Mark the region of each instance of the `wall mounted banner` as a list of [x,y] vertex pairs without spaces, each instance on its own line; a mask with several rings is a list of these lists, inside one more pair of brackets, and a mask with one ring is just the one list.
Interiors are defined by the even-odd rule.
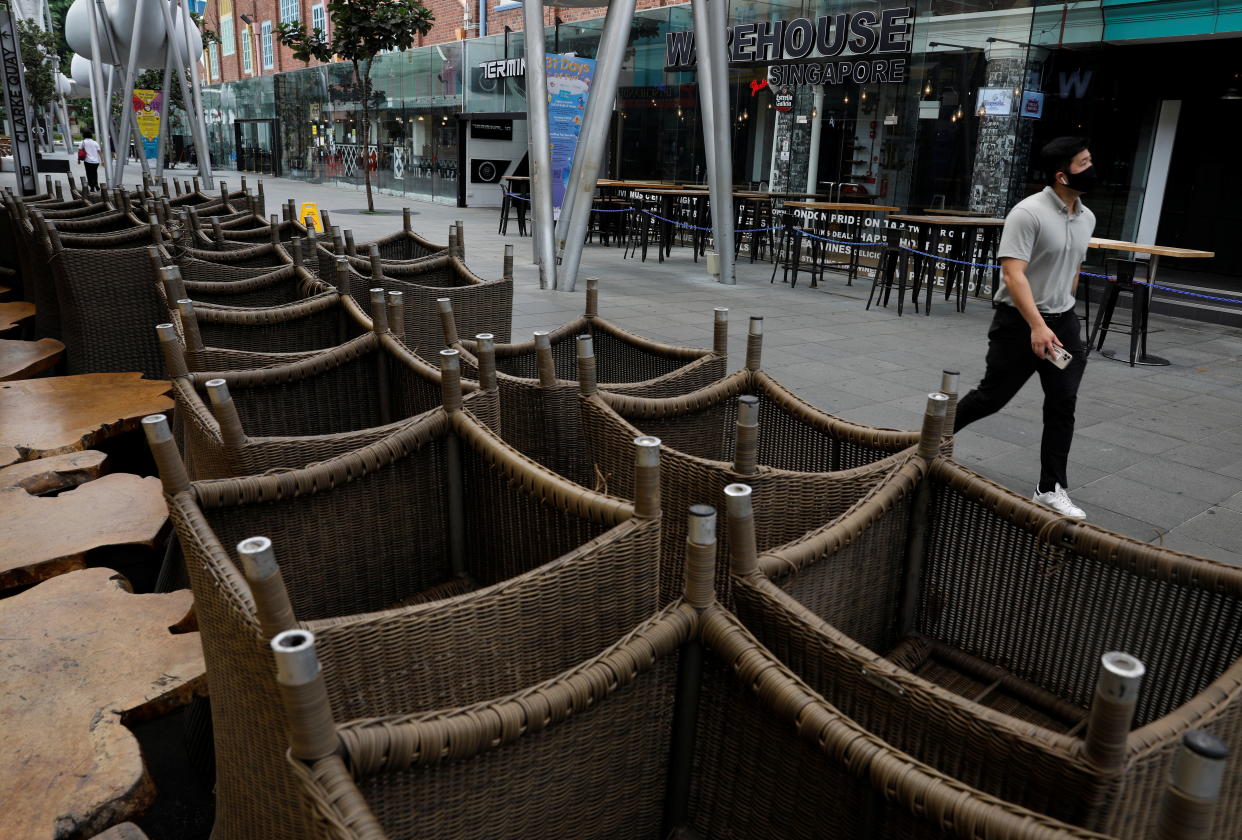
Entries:
[[158,152],[158,144],[163,106],[163,93],[159,91],[134,89],[132,99],[139,135],[141,136],[144,148],[144,156],[149,159],[157,158]]
[[[909,54],[912,49],[913,8],[904,6],[824,15],[818,17],[739,24],[728,28],[727,39],[730,66],[769,65],[768,81],[774,90],[784,86],[854,83],[905,82]],[[666,34],[666,71],[682,71],[694,68],[696,61],[695,32],[681,31]]]
[[551,171],[554,208],[560,208],[565,194],[596,64],[595,60],[581,58],[571,55],[549,54],[546,58],[549,134],[551,145]]

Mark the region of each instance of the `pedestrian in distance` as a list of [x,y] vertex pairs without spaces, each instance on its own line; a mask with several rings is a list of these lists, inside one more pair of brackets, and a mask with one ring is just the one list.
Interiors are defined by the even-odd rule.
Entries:
[[98,191],[98,169],[101,161],[99,144],[93,137],[92,130],[82,130],[83,138],[79,145],[79,159],[84,165],[89,191]]
[[1095,225],[1095,215],[1082,203],[1082,196],[1096,185],[1098,177],[1085,139],[1060,136],[1043,147],[1041,155],[1049,185],[1015,205],[1007,215],[998,252],[1004,282],[995,295],[997,306],[988,334],[986,371],[980,384],[960,401],[956,415],[955,432],[1002,409],[1036,372],[1044,392],[1040,475],[1033,499],[1068,517],[1085,518],[1085,512],[1072,502],[1068,494],[1067,464],[1074,431],[1077,394],[1086,364],[1086,348],[1074,309],[1079,275]]

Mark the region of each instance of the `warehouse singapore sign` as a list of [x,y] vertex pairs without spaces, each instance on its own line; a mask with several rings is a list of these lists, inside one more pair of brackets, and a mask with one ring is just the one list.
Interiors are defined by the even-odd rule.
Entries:
[[[774,88],[805,84],[877,83],[905,82],[910,52],[913,11],[911,7],[892,7],[883,9],[823,15],[814,19],[806,18],[739,24],[729,28],[726,34],[730,66],[768,65],[768,83]],[[695,35],[692,30],[666,34],[666,71],[681,71],[693,68],[696,63]]]

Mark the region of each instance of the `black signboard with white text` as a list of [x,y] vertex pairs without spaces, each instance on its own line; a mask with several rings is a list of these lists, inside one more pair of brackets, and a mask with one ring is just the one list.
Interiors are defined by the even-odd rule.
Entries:
[[487,120],[471,120],[470,125],[470,137],[474,139],[497,140],[509,141],[513,139],[513,121],[509,119],[491,119]]
[[[860,83],[905,82],[910,52],[913,10],[909,7],[890,7],[881,9],[823,15],[818,17],[739,24],[729,28],[727,38],[730,66],[769,66],[768,81],[775,88],[804,84],[838,84],[849,81]],[[691,30],[666,34],[666,71],[682,71],[694,68],[696,61],[695,33]]]

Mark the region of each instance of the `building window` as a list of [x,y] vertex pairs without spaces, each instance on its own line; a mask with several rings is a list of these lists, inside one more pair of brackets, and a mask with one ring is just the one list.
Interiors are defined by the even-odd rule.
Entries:
[[280,4],[281,22],[300,22],[300,0],[281,0]]
[[243,72],[254,75],[252,48],[252,32],[249,24],[242,27],[242,60]]
[[273,54],[272,25],[271,21],[266,21],[261,24],[261,37],[262,65],[264,69],[272,69],[274,65]]
[[210,78],[217,81],[220,77],[220,59],[217,43],[210,43],[208,50],[208,61]]
[[221,16],[219,36],[221,41],[221,53],[225,56],[233,55],[235,51],[235,37],[234,24],[232,15]]
[[311,6],[311,11],[312,31],[316,30],[320,30],[326,39],[328,32],[328,28],[324,5],[321,2]]

